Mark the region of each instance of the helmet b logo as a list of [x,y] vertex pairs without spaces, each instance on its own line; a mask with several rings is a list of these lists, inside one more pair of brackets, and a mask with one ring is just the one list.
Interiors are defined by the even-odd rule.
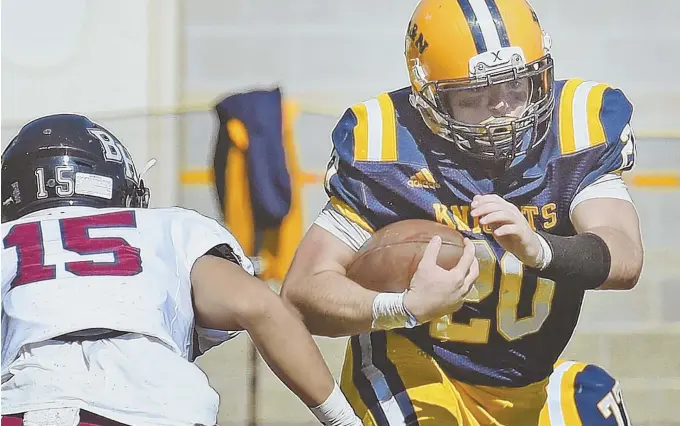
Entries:
[[124,146],[106,131],[101,129],[88,129],[89,133],[91,134],[99,140],[101,144],[105,160],[124,164],[125,168],[125,174],[126,178],[136,182],[138,181],[136,170],[130,154]]

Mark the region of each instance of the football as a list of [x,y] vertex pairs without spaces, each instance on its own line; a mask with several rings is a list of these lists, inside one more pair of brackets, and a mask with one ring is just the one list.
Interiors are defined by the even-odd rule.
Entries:
[[464,237],[457,231],[443,224],[428,220],[413,219],[396,222],[380,229],[371,236],[356,254],[345,275],[365,288],[380,292],[401,292],[409,287],[411,279],[417,268],[426,247],[433,236],[438,235],[442,238],[442,246],[438,255],[437,264],[443,268],[451,269],[457,264],[463,253],[464,243]]

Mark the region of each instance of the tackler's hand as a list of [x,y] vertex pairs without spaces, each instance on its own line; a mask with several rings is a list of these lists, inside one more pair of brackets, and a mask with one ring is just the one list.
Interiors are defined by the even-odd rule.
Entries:
[[474,244],[466,238],[464,242],[464,248],[463,253],[457,264],[451,269],[442,268],[437,263],[437,259],[442,243],[440,236],[435,236],[430,241],[411,280],[409,289],[404,297],[404,307],[421,323],[427,322],[459,310],[462,305],[465,297],[470,290],[479,273],[479,266],[475,254]]
[[480,224],[489,226],[492,230],[494,239],[507,251],[513,254],[524,264],[531,267],[535,267],[539,264],[543,254],[539,238],[517,206],[507,201],[495,194],[476,195],[471,204],[471,216],[480,218]]

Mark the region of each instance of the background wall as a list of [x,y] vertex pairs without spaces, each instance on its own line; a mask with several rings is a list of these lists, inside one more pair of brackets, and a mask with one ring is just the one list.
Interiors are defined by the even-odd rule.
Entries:
[[[403,35],[415,0],[285,0],[2,0],[2,147],[24,122],[45,113],[71,111],[89,114],[119,136],[129,147],[140,169],[150,157],[159,161],[147,176],[154,206],[181,205],[217,217],[213,189],[205,184],[205,167],[209,165],[216,124],[211,109],[216,100],[233,91],[280,85],[288,96],[301,104],[303,112],[297,124],[301,163],[305,169],[322,173],[330,148],[329,130],[346,106],[408,83],[402,61]],[[680,3],[672,0],[652,0],[625,4],[612,0],[532,0],[544,27],[552,34],[557,78],[578,77],[603,81],[623,88],[636,105],[635,120],[639,143],[639,160],[630,188],[640,214],[647,253],[642,282],[631,293],[589,293],[576,336],[564,356],[601,364],[621,380],[632,419],[639,425],[680,424],[680,311],[675,306],[680,297],[680,227],[676,218],[680,212],[680,121],[680,88],[676,76],[680,61],[674,53],[680,37],[675,29]],[[243,424],[247,418],[247,339],[243,337],[208,354],[201,363],[222,395],[221,424]],[[257,414],[262,424],[300,424],[312,419],[303,406],[262,367],[259,381]],[[332,368],[338,373],[344,348],[344,339],[317,339]],[[309,223],[326,200],[319,184],[305,187],[306,218]]]
[[176,153],[180,145],[177,135],[177,124],[173,116],[157,115],[159,111],[175,109],[179,104],[180,82],[179,50],[181,29],[179,18],[179,2],[175,0],[59,0],[3,0],[1,13],[2,91],[2,147],[24,123],[43,114],[62,112],[82,113],[96,118],[127,144],[140,169],[150,157],[157,157],[158,164],[148,176],[150,186],[164,189],[155,192],[155,201],[159,206],[176,203],[177,161]]

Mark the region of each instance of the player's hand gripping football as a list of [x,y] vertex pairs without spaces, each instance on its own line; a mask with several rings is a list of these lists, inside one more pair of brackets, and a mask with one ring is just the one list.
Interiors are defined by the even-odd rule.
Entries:
[[480,224],[489,226],[492,230],[494,239],[507,251],[513,254],[524,264],[531,267],[535,267],[539,264],[542,253],[542,247],[538,236],[530,226],[525,217],[515,205],[494,194],[476,195],[471,204],[471,216],[480,218]]
[[404,297],[404,307],[421,323],[427,322],[449,314],[459,309],[462,305],[464,298],[470,290],[479,273],[479,266],[475,254],[474,244],[466,238],[464,242],[464,248],[463,253],[456,266],[451,269],[445,269],[437,265],[437,259],[442,243],[440,236],[434,236],[427,246],[417,268],[411,280],[409,289]]

